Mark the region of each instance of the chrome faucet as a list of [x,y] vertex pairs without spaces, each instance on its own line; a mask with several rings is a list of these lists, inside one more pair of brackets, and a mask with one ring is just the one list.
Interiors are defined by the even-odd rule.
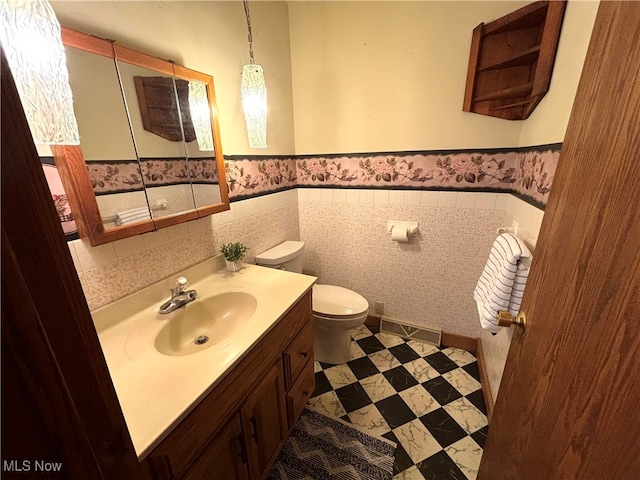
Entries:
[[177,278],[176,286],[170,290],[171,292],[171,299],[161,305],[159,312],[161,314],[168,314],[185,305],[195,300],[197,296],[196,290],[184,290],[188,284],[188,279],[182,276]]

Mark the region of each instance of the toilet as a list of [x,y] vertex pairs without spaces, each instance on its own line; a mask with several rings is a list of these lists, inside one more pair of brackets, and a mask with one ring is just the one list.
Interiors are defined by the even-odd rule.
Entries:
[[[342,287],[330,285],[313,285],[312,304],[314,324],[314,352],[315,360],[325,363],[332,364],[346,363],[350,359],[351,331],[366,320],[369,309],[368,301],[357,293]],[[256,256],[255,260],[257,265],[285,270],[297,273],[302,273],[302,254],[304,247],[304,241],[286,241]]]

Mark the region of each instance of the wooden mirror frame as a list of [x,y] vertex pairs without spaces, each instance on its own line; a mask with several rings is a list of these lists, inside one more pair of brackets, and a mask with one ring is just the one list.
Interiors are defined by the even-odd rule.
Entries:
[[144,67],[185,80],[196,80],[206,85],[210,112],[221,203],[197,208],[174,214],[121,226],[105,229],[103,221],[93,189],[81,146],[50,146],[72,209],[80,237],[89,239],[92,247],[204,217],[230,209],[217,114],[213,77],[131,49],[117,45],[110,41],[62,27],[62,39],[64,45],[99,55]]

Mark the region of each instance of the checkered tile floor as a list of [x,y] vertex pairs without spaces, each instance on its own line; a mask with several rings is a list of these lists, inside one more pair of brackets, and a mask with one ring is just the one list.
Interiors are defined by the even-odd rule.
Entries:
[[341,418],[398,444],[394,468],[394,480],[422,480],[475,479],[488,427],[485,407],[482,394],[476,357],[467,351],[451,348],[439,348],[416,341],[406,341],[390,334],[376,333],[363,325],[354,331],[351,349],[351,361],[345,364],[332,365],[315,362],[316,389],[308,405],[326,414]]

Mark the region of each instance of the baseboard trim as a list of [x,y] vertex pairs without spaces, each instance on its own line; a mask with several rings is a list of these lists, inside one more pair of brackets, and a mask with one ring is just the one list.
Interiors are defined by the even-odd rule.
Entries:
[[493,412],[494,404],[488,377],[481,339],[468,337],[460,335],[442,332],[441,345],[445,347],[450,347],[463,349],[474,353],[477,359],[480,377],[480,381],[486,408],[488,421],[490,422]]
[[491,391],[484,355],[481,340],[479,337],[477,340],[476,354],[480,376],[480,380],[487,414],[488,422],[490,423],[492,417],[494,406],[493,397]]
[[475,353],[477,348],[477,339],[456,334],[448,333],[443,331],[441,335],[441,345],[447,347],[459,348]]
[[380,328],[380,322],[381,318],[377,316],[374,316],[368,315],[364,323],[366,327],[371,327],[376,328],[378,332]]

